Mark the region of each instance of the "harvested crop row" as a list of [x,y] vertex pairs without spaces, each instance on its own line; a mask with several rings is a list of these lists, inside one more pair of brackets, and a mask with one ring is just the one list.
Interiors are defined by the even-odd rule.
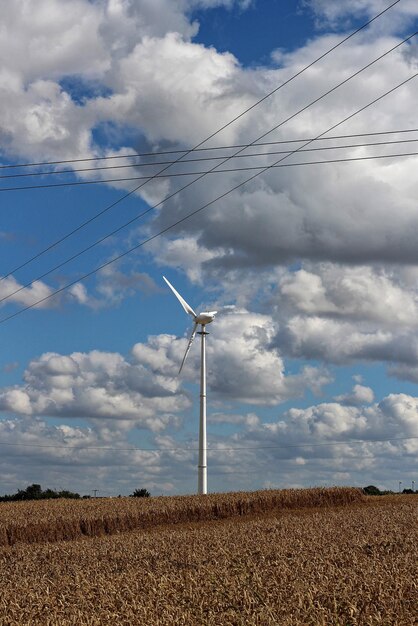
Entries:
[[410,626],[416,625],[418,544],[416,519],[417,497],[399,496],[399,498],[369,498],[359,506],[284,511],[264,518],[237,518],[215,522],[156,528],[153,532],[135,531],[131,533],[55,544],[21,545],[0,549],[0,623],[10,626],[98,626],[104,624],[155,626]]
[[360,489],[352,488],[334,487],[326,488],[275,490],[194,496],[162,497],[141,499],[135,498],[92,499],[79,501],[71,500],[51,500],[9,503],[0,503],[0,546],[13,545],[18,542],[29,543],[75,539],[82,536],[96,536],[137,529],[142,529],[164,524],[175,524],[196,521],[207,521],[245,515],[261,514],[281,509],[345,505],[361,501],[364,497]]

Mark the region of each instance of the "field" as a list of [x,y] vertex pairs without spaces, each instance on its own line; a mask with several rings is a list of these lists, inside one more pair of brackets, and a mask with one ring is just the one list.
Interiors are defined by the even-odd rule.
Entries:
[[[15,512],[14,527],[29,530],[37,520],[44,524],[48,516],[51,526],[66,511],[69,519],[116,519],[115,506],[122,521],[125,507],[138,507],[146,511],[160,509],[159,525],[144,524],[144,528],[124,532],[98,525],[96,531],[116,534],[44,543],[26,543],[24,532],[14,544],[0,547],[0,625],[97,625],[101,624],[159,626],[185,625],[196,626],[294,626],[417,625],[418,587],[417,496],[361,497],[356,490],[335,492],[335,504],[330,499],[331,490],[313,490],[310,501],[308,492],[265,492],[209,496],[205,505],[201,498],[158,498],[139,503],[130,501],[45,502],[0,505],[0,521],[4,527],[12,527],[11,512]],[[287,505],[278,506],[274,502],[282,493],[287,493]],[[188,508],[191,522],[182,518],[178,511]],[[301,499],[297,508],[296,495]]]
[[79,500],[44,500],[8,503],[0,503],[0,545],[13,545],[18,542],[33,543],[38,542],[75,539],[84,536],[97,536],[130,530],[152,528],[157,525],[196,521],[207,521],[251,514],[262,514],[280,509],[323,506],[345,505],[362,499],[362,491],[354,488],[336,488],[326,488],[275,490],[267,490],[255,492],[242,492],[201,496],[189,496],[146,498],[114,498]]

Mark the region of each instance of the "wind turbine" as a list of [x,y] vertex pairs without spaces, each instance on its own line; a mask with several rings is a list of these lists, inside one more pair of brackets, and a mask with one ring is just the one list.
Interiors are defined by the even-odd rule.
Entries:
[[207,494],[207,449],[206,426],[206,334],[206,325],[210,323],[214,320],[217,311],[203,312],[197,315],[192,308],[182,297],[163,275],[164,280],[170,288],[179,301],[185,312],[192,316],[194,324],[190,338],[179,371],[180,374],[184,365],[197,331],[198,326],[201,325],[201,330],[197,333],[201,335],[201,361],[200,384],[200,409],[199,432],[199,450],[198,473],[198,494]]

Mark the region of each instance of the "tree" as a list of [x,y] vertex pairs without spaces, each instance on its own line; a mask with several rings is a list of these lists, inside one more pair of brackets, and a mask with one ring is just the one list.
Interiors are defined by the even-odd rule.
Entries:
[[47,489],[43,491],[40,484],[32,484],[23,490],[19,489],[17,493],[0,497],[0,501],[12,501],[35,500],[43,499],[62,498],[80,498],[80,494],[67,491],[63,491],[57,492],[51,489]]
[[80,494],[76,493],[66,490],[62,490],[56,494],[56,497],[59,498],[76,499],[80,498]]
[[151,494],[145,489],[143,488],[141,489],[136,489],[131,495],[130,493],[130,497],[142,497],[140,498],[146,497],[150,497]]
[[15,497],[16,500],[31,500],[40,499],[42,496],[42,490],[40,484],[33,484],[28,486],[25,490],[18,490],[18,491]]
[[381,492],[377,487],[373,485],[370,485],[362,489],[365,495],[381,495]]

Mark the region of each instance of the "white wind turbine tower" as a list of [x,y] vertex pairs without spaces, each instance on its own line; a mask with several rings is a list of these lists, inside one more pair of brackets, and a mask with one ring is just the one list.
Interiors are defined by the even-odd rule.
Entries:
[[207,450],[206,427],[206,351],[205,344],[207,332],[205,326],[214,320],[217,311],[203,312],[197,314],[175,289],[167,279],[163,276],[165,281],[181,304],[186,313],[191,315],[194,323],[191,335],[179,371],[180,374],[196,334],[198,325],[202,329],[197,333],[201,335],[201,361],[200,384],[200,409],[199,432],[199,450],[198,473],[198,494],[207,494]]

